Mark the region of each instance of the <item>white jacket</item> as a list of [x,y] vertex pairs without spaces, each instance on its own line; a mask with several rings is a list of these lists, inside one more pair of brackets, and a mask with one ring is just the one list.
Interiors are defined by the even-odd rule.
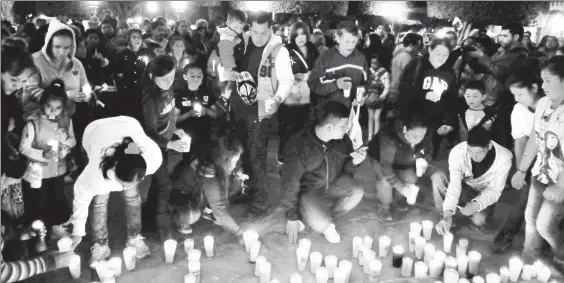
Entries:
[[479,211],[483,210],[497,202],[505,186],[508,175],[512,165],[512,161],[513,157],[510,151],[498,144],[492,141],[492,143],[496,151],[496,155],[493,165],[481,176],[475,179],[472,172],[472,165],[471,158],[467,150],[468,147],[467,142],[463,142],[454,147],[450,152],[448,162],[449,166],[450,182],[448,187],[443,205],[443,212],[448,210],[455,212],[460,198],[462,187],[462,181],[472,188],[481,193],[471,201],[476,201],[480,207]]
[[123,191],[123,187],[116,181],[113,171],[108,171],[108,181],[103,176],[100,167],[100,163],[108,148],[122,141],[124,137],[131,137],[133,140],[143,151],[142,155],[145,160],[147,165],[146,174],[151,175],[161,166],[163,159],[161,151],[157,144],[146,135],[141,125],[136,119],[125,116],[119,116],[94,121],[86,127],[83,138],[83,146],[88,156],[89,162],[74,184],[73,214],[70,221],[73,225],[73,235],[80,236],[85,236],[85,226],[87,219],[89,206],[94,196],[108,194],[113,191]]

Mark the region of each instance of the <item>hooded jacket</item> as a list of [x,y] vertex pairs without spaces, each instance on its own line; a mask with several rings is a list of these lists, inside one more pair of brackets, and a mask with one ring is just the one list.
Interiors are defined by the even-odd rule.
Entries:
[[161,149],[166,149],[169,141],[171,141],[173,135],[176,130],[176,123],[175,102],[172,85],[169,90],[161,90],[154,82],[150,82],[142,89],[142,97],[141,101],[142,111],[141,123],[147,134],[150,137],[158,144]]
[[88,164],[75,182],[74,189],[73,214],[70,221],[73,225],[72,235],[85,236],[85,226],[88,215],[88,210],[90,203],[94,196],[99,195],[108,194],[113,191],[122,191],[123,187],[116,181],[111,171],[108,172],[108,180],[104,178],[100,167],[100,163],[108,148],[118,143],[121,143],[125,137],[130,137],[139,147],[143,151],[142,155],[147,164],[146,175],[151,175],[160,167],[163,159],[161,151],[155,142],[147,136],[138,121],[133,118],[124,116],[96,120],[87,126],[84,133],[83,146],[88,157]]
[[[88,84],[86,73],[82,63],[75,57],[76,45],[73,29],[58,21],[54,20],[50,22],[47,34],[45,40],[45,44],[41,50],[32,55],[36,67],[38,68],[40,77],[37,81],[37,83],[26,88],[27,95],[34,101],[38,101],[43,89],[47,87],[53,80],[59,78],[64,82],[66,91],[80,91],[82,87]],[[48,55],[47,48],[52,39],[54,34],[61,30],[69,30],[72,34],[70,52],[68,56],[61,65],[61,69],[54,65],[53,61]],[[75,103],[71,102],[69,114],[73,115]]]
[[351,139],[346,134],[341,140],[333,140],[326,143],[319,139],[315,133],[315,128],[312,129],[307,129],[291,137],[284,150],[283,155],[284,163],[281,169],[281,185],[285,190],[281,204],[285,211],[288,220],[297,220],[299,215],[299,198],[302,194],[313,191],[327,190],[333,181],[344,173],[352,173],[354,166],[349,155],[354,151]]
[[416,56],[412,55],[411,53],[407,51],[403,48],[396,49],[397,54],[393,54],[395,55],[391,61],[391,65],[390,69],[391,75],[390,88],[389,92],[391,101],[397,101],[399,94],[399,89],[402,79],[405,70],[408,65]]

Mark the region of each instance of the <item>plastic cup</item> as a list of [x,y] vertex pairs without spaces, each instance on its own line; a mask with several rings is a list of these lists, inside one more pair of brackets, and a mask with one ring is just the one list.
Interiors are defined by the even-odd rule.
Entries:
[[486,275],[486,283],[501,283],[501,276],[496,273],[491,273]]
[[381,261],[379,260],[373,260],[368,264],[369,268],[369,272],[368,273],[369,277],[375,277],[376,279],[379,278],[380,274],[382,270],[383,265]]
[[409,233],[408,244],[408,248],[410,252],[415,252],[415,240],[419,237],[420,237],[416,232],[410,231]]
[[475,251],[470,251],[468,254],[468,260],[469,258],[468,265],[468,270],[470,274],[474,275],[478,274],[480,261],[481,261],[482,256],[479,252]]
[[424,251],[424,262],[426,262],[428,264],[433,258],[434,254],[436,250],[436,246],[435,245],[431,243],[427,243],[425,246]]
[[413,232],[415,235],[420,236],[421,236],[422,228],[422,224],[419,222],[414,222],[410,223],[410,232]]
[[265,262],[260,266],[259,273],[260,283],[268,283],[270,282],[271,272],[272,266],[270,262]]
[[519,258],[513,258],[509,260],[509,274],[510,272],[509,278],[511,282],[517,282],[518,280],[524,264],[523,263]]
[[433,260],[429,261],[429,272],[431,277],[439,277],[442,271],[442,264],[439,260],[431,259]]
[[187,274],[184,278],[184,283],[198,283],[197,281],[197,277],[195,275],[191,274]]
[[263,264],[267,262],[267,261],[266,257],[262,256],[258,256],[256,261],[254,274],[258,277],[260,276],[260,269]]
[[541,283],[547,283],[551,276],[551,271],[549,267],[543,266],[539,271],[537,276],[537,280]]
[[77,280],[76,279],[80,278],[81,274],[81,260],[80,256],[76,255],[73,255],[71,259],[70,258],[69,271],[70,273],[73,278],[73,279]]
[[112,257],[108,262],[110,269],[114,272],[116,277],[118,277],[121,275],[122,271],[122,259],[119,257]]
[[419,237],[415,239],[415,255],[417,259],[421,259],[423,258],[423,254],[426,243],[426,242],[425,238],[421,237]]
[[431,240],[434,227],[434,223],[432,221],[428,220],[424,220],[423,222],[422,220],[422,230],[423,236],[427,241]]
[[453,239],[453,234],[449,233],[446,233],[443,237],[443,251],[448,254],[449,252],[450,254],[451,250]]
[[293,273],[290,277],[290,283],[302,283],[303,281],[303,280],[302,276],[298,273]]
[[461,255],[457,257],[457,269],[460,275],[461,276],[465,276],[467,272],[468,264],[469,260],[468,256],[464,255]]
[[303,247],[298,247],[296,251],[298,271],[303,272],[301,271],[305,271],[308,259],[309,254],[305,248]]
[[210,258],[214,256],[214,237],[210,235],[204,237],[204,245],[207,257]]
[[359,237],[354,237],[352,241],[352,249],[354,259],[359,257],[359,248],[363,243],[363,238]]
[[472,283],[486,283],[484,279],[485,278],[483,278],[480,276],[474,276],[472,279]]
[[327,269],[329,278],[333,278],[334,276],[335,269],[337,268],[338,260],[337,256],[333,255],[329,255],[324,258],[326,269]]
[[313,274],[315,274],[317,270],[321,265],[323,257],[321,253],[315,251],[310,253],[310,269]]
[[459,277],[459,275],[457,271],[453,269],[445,269],[444,274],[444,283],[458,283]]
[[458,243],[456,247],[456,256],[465,255],[467,254],[469,244],[469,240],[465,238],[461,238]]
[[429,268],[427,264],[425,262],[419,261],[414,264],[414,275],[417,279],[418,278],[426,277],[428,273]]
[[173,263],[177,245],[177,241],[172,239],[169,239],[164,242],[165,263]]
[[364,258],[364,254],[369,250],[363,245],[362,244],[359,248],[359,250],[358,261],[360,266],[364,266],[364,262],[365,262]]
[[391,240],[390,237],[386,236],[380,236],[379,239],[379,257],[383,258],[387,257],[388,252],[391,244]]
[[346,282],[349,282],[352,270],[353,265],[351,261],[347,260],[341,260],[339,263],[339,268],[346,272],[347,276]]
[[196,277],[196,282],[198,282],[199,283],[201,278],[201,265],[199,261],[193,261],[188,263],[188,272],[195,277]]
[[411,275],[413,264],[413,259],[410,257],[403,257],[402,262],[401,271],[401,275],[404,277],[411,277]]
[[316,278],[316,283],[327,283],[329,278],[328,272],[326,268],[324,267],[320,267],[316,270],[315,274]]
[[398,268],[399,268],[402,266],[402,262],[403,258],[404,250],[402,246],[395,246],[392,248],[393,258],[392,263],[393,267]]
[[253,242],[258,241],[259,235],[257,232],[249,230],[248,230],[243,233],[243,238],[246,251],[248,254],[250,251],[250,247]]
[[369,236],[365,236],[363,239],[363,243],[364,247],[368,249],[369,250],[373,249],[372,248],[373,240],[373,238]]
[[256,257],[257,259],[260,250],[261,244],[261,242],[257,240],[252,243],[251,244],[249,254],[249,261],[252,263],[256,262]]
[[184,249],[186,253],[187,257],[188,256],[190,251],[194,249],[194,240],[190,238],[189,239],[185,239],[183,243],[184,243]]
[[107,262],[105,261],[101,261],[94,265],[96,266],[95,267],[96,271],[100,280],[100,282],[105,282],[103,283],[110,282],[115,282],[115,273],[111,270],[110,269]]
[[538,260],[533,264],[533,268],[531,276],[534,278],[536,278],[538,276],[538,272],[544,267],[544,264],[539,260]]
[[448,269],[453,269],[457,270],[458,263],[456,258],[449,256],[445,261],[445,268]]
[[136,267],[136,252],[137,254],[136,248],[132,247],[126,247],[123,251],[124,264],[127,270],[130,271],[135,269]]
[[188,261],[200,261],[201,257],[201,251],[197,249],[192,249],[194,250],[189,251],[188,256]]
[[500,273],[501,282],[506,283],[509,281],[510,271],[509,273],[509,268],[506,266],[504,266],[500,268],[500,270],[499,275]]
[[351,89],[345,89],[343,90],[344,96],[346,98],[350,97]]
[[370,270],[370,262],[373,261],[376,257],[376,255],[374,251],[370,250],[365,253],[364,260],[363,270],[365,274],[369,274]]
[[523,265],[521,276],[522,279],[526,281],[528,281],[532,279],[532,273],[533,265],[525,264],[527,265]]
[[440,261],[443,267],[447,257],[445,253],[443,251],[437,250],[436,250],[434,254],[433,259]]
[[458,282],[459,283],[471,283],[468,279],[464,278],[460,278]]
[[64,237],[60,239],[59,239],[57,243],[57,245],[60,253],[61,252],[67,252],[71,250],[72,248],[72,239],[69,237]]
[[347,278],[347,274],[345,270],[343,268],[339,267],[334,271],[334,283],[346,283]]
[[310,240],[306,238],[303,238],[299,240],[299,242],[298,247],[303,248],[309,255],[311,248],[311,244],[312,244],[311,240]]

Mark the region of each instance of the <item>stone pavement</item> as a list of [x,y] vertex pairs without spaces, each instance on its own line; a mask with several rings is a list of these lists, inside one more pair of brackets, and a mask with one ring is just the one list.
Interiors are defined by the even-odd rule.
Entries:
[[[324,237],[307,229],[300,234],[300,238],[306,237],[312,240],[312,251],[318,251],[325,255],[335,254],[339,259],[347,259],[353,262],[353,272],[350,283],[363,283],[365,278],[357,262],[353,260],[351,247],[352,237],[369,235],[375,239],[373,249],[377,249],[377,240],[380,235],[389,235],[394,245],[399,244],[407,247],[409,223],[413,221],[431,220],[437,223],[439,215],[433,211],[432,198],[428,180],[420,180],[422,189],[417,203],[410,211],[400,214],[395,212],[396,221],[389,224],[381,223],[374,217],[378,202],[375,198],[375,192],[373,176],[367,163],[363,163],[356,177],[365,184],[366,196],[359,206],[348,214],[336,220],[337,229],[341,235],[341,244],[328,244]],[[202,219],[194,227],[195,246],[204,252],[202,239],[206,235],[213,235],[216,243],[216,255],[210,259],[202,258],[202,283],[222,282],[259,283],[258,278],[253,275],[254,266],[250,263],[243,247],[219,227]],[[154,235],[145,235],[152,252],[151,256],[137,262],[137,268],[132,272],[125,271],[116,281],[120,283],[183,282],[183,278],[187,271],[187,261],[183,246],[179,242],[174,264],[165,264],[162,249],[162,243],[156,241]],[[481,252],[483,256],[479,274],[485,277],[487,273],[498,272],[500,267],[507,264],[510,257],[520,254],[523,239],[522,234],[517,238],[511,251],[502,255],[491,255],[489,247],[496,230],[509,211],[511,201],[515,196],[515,190],[505,192],[496,210],[494,221],[484,232],[476,232],[466,228],[456,231],[455,238],[464,237],[470,239],[470,248]],[[297,272],[295,250],[297,245],[289,243],[283,232],[285,222],[271,227],[271,233],[261,233],[261,253],[273,264],[272,278],[277,279],[282,283],[289,282],[290,274]],[[113,194],[110,200],[109,222],[110,242],[114,256],[120,256],[126,239],[124,221],[123,202],[118,194]],[[434,283],[436,278],[404,278],[400,276],[400,270],[391,267],[391,255],[381,261],[384,265],[380,282],[393,283],[411,282]],[[90,282],[90,271],[83,266],[83,274],[79,281],[72,280],[67,270],[53,272],[25,282]],[[82,257],[82,262],[88,262],[89,244],[86,239],[79,247],[78,252]],[[273,165],[269,176],[276,189],[273,193],[278,195],[280,191],[279,178]],[[245,207],[238,205],[231,208],[237,221],[242,220]],[[304,283],[315,282],[315,278],[311,273],[307,270],[301,273],[304,277]],[[271,164],[275,164],[276,143],[272,143],[270,153]],[[442,239],[434,232],[432,242],[437,246],[442,246]],[[554,282],[564,282],[564,277],[553,276]],[[445,156],[441,157],[442,162],[436,164],[445,169]],[[271,199],[279,200],[277,196]]]

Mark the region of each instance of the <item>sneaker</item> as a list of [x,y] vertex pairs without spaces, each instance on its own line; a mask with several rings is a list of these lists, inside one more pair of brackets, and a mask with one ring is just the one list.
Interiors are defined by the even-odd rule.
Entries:
[[111,251],[108,244],[103,245],[95,242],[94,247],[93,245],[91,249],[91,253],[90,264],[91,264],[95,262],[103,261],[110,256],[111,252]]
[[335,226],[332,222],[329,227],[327,229],[323,234],[328,241],[329,242],[333,244],[336,244],[340,242],[340,236],[336,230]]
[[150,251],[149,247],[145,244],[144,239],[141,235],[137,235],[137,236],[129,238],[126,245],[130,247],[132,247],[136,248],[137,252],[136,257],[139,259],[144,258],[149,255],[150,255]]
[[501,253],[507,251],[511,246],[513,242],[514,234],[513,232],[508,229],[502,229],[496,236],[493,241],[492,248],[495,253]]
[[377,210],[376,214],[376,218],[382,222],[389,222],[393,221],[393,216],[389,208],[385,208],[382,206]]

